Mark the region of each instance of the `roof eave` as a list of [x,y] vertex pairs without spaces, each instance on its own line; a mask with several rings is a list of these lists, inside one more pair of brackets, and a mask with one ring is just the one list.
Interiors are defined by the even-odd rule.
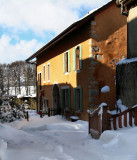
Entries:
[[36,58],[39,54],[47,49],[53,44],[60,40],[65,36],[69,34],[75,30],[76,29],[77,29],[87,22],[89,19],[94,19],[94,17],[95,15],[103,10],[111,4],[115,2],[115,0],[112,0],[103,6],[99,8],[91,14],[84,18],[76,22],[75,22],[71,25],[58,35],[45,45],[36,52],[31,56],[27,59],[25,61],[27,62],[33,59],[34,58]]

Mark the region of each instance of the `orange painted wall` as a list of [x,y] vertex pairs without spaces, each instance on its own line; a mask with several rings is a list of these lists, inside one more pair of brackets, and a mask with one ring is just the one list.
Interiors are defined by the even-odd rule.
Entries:
[[[45,92],[45,97],[49,98],[49,106],[52,107],[52,88],[54,84],[58,82],[59,86],[69,85],[71,88],[71,113],[73,113],[73,88],[80,85],[83,89],[83,113],[74,113],[82,119],[87,120],[88,118],[87,109],[92,105],[89,93],[92,88],[98,88],[99,94],[95,97],[97,106],[102,102],[106,101],[111,108],[113,108],[115,103],[115,78],[114,80],[115,72],[115,68],[112,68],[110,62],[118,57],[120,60],[122,56],[126,56],[126,45],[127,41],[126,36],[127,38],[126,31],[126,17],[120,16],[120,8],[117,8],[115,4],[113,5],[109,7],[94,17],[94,22],[96,22],[91,24],[91,20],[78,29],[74,32],[70,34],[37,57],[37,73],[42,72],[43,76],[43,65],[45,65],[47,70],[47,63],[50,63],[50,82],[47,82],[47,71],[46,74],[46,81],[44,84],[42,80],[43,88]],[[82,47],[82,53],[83,67],[80,73],[76,73],[73,69],[73,48],[80,44]],[[63,72],[63,53],[68,50],[70,51],[71,72],[67,76]],[[93,53],[90,48],[94,45],[99,47],[99,53],[103,54],[103,59],[97,63],[93,68],[92,63],[97,60],[88,57]],[[105,85],[109,85],[111,90],[109,94],[104,94],[104,95],[100,93],[100,88]],[[98,81],[99,83],[97,86],[91,85],[91,81]],[[91,107],[93,109],[95,107]]]
[[96,67],[95,73],[93,73],[93,74],[95,78],[99,83],[99,89],[106,85],[110,86],[110,91],[111,92],[102,94],[101,92],[99,93],[98,100],[99,103],[103,102],[107,103],[110,109],[114,109],[116,100],[116,89],[115,85],[116,68],[114,64],[121,60],[127,56],[127,32],[126,17],[120,14],[120,8],[117,8],[115,4],[111,5],[113,6],[107,8],[107,9],[95,16],[94,22],[96,22],[96,25],[92,25],[92,26],[91,30],[96,31],[95,35],[97,36],[93,37],[92,38],[93,46],[95,45],[99,47],[99,53],[103,54],[103,59],[98,62],[100,62]]

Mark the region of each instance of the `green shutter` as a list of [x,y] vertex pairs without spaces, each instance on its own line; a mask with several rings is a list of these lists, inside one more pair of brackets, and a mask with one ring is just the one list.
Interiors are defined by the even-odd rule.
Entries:
[[68,95],[69,97],[68,96],[69,100],[69,110],[71,107],[71,89],[69,87],[68,91]]
[[71,70],[70,59],[70,51],[68,51],[68,72],[72,71]]
[[61,89],[61,105],[62,109],[64,109],[65,103],[65,90],[63,89]]
[[63,73],[65,73],[65,53],[63,53]]
[[73,49],[73,69],[75,72],[76,68],[76,58],[75,49]]
[[73,91],[73,103],[74,109],[76,112],[76,88],[74,88]]
[[80,109],[81,113],[83,109],[83,97],[82,88],[80,88]]
[[82,69],[82,48],[83,47],[79,46],[80,54],[79,55],[80,65],[80,69]]

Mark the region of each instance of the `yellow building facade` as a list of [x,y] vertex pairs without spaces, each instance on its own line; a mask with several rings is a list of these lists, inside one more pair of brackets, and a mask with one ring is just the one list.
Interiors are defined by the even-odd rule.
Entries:
[[[89,14],[82,19],[76,22],[70,26],[59,35],[52,40],[33,55],[26,60],[29,61],[36,57],[37,59],[37,100],[38,106],[37,108],[38,112],[41,110],[45,111],[49,108],[55,108],[58,114],[62,113],[69,117],[73,115],[77,116],[81,119],[88,120],[88,116],[87,109],[93,110],[101,104],[99,103],[106,102],[110,108],[114,110],[116,99],[115,74],[116,76],[115,63],[117,62],[126,56],[127,50],[126,46],[127,40],[127,33],[126,18],[124,19],[121,14],[119,17],[120,9],[121,8],[117,8],[115,2],[111,1],[95,11]],[[109,93],[101,93],[101,88],[108,85],[110,89]]]

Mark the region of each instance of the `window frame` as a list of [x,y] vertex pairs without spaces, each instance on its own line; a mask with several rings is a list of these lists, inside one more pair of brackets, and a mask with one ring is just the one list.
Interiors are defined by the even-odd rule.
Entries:
[[[78,86],[75,88],[73,88],[73,104],[75,112],[82,112],[83,110],[83,91],[82,87]],[[79,109],[78,107],[76,103],[77,103],[77,94],[76,96],[77,90],[79,90]]]
[[[79,71],[82,70],[82,44],[81,46],[80,44],[76,46],[73,50],[73,70],[77,72],[81,72]],[[75,69],[77,68],[77,61],[76,54],[77,56],[76,51],[76,50],[79,46],[79,70]]]
[[[43,101],[43,111],[47,112],[48,114],[49,103],[49,99],[48,98],[44,98]],[[47,102],[48,102],[48,103],[47,104]],[[44,108],[44,106],[45,106],[45,107]],[[44,111],[44,109],[45,109],[45,110]]]
[[[38,72],[37,76],[38,74],[38,86],[41,91],[42,87],[42,72],[40,72],[42,71]],[[41,77],[41,78],[40,79],[40,77]],[[41,81],[40,82],[40,80],[41,80]]]
[[43,68],[43,83],[46,83],[46,67],[44,63]]
[[48,61],[47,66],[47,82],[50,82],[50,63]]
[[[71,107],[71,90],[69,86],[62,86],[61,88],[62,100],[61,98],[62,104],[62,108],[69,111]],[[68,90],[68,97],[67,102],[68,100],[68,104],[67,108],[65,104],[66,100],[66,90]],[[64,95],[63,96],[63,94],[64,94]],[[64,98],[64,99],[63,100],[63,98]]]
[[[71,70],[70,61],[70,51],[69,50],[63,53],[63,73],[66,75],[68,75]],[[67,65],[66,62],[66,53],[67,55]],[[66,70],[66,68],[67,68],[67,69]]]

